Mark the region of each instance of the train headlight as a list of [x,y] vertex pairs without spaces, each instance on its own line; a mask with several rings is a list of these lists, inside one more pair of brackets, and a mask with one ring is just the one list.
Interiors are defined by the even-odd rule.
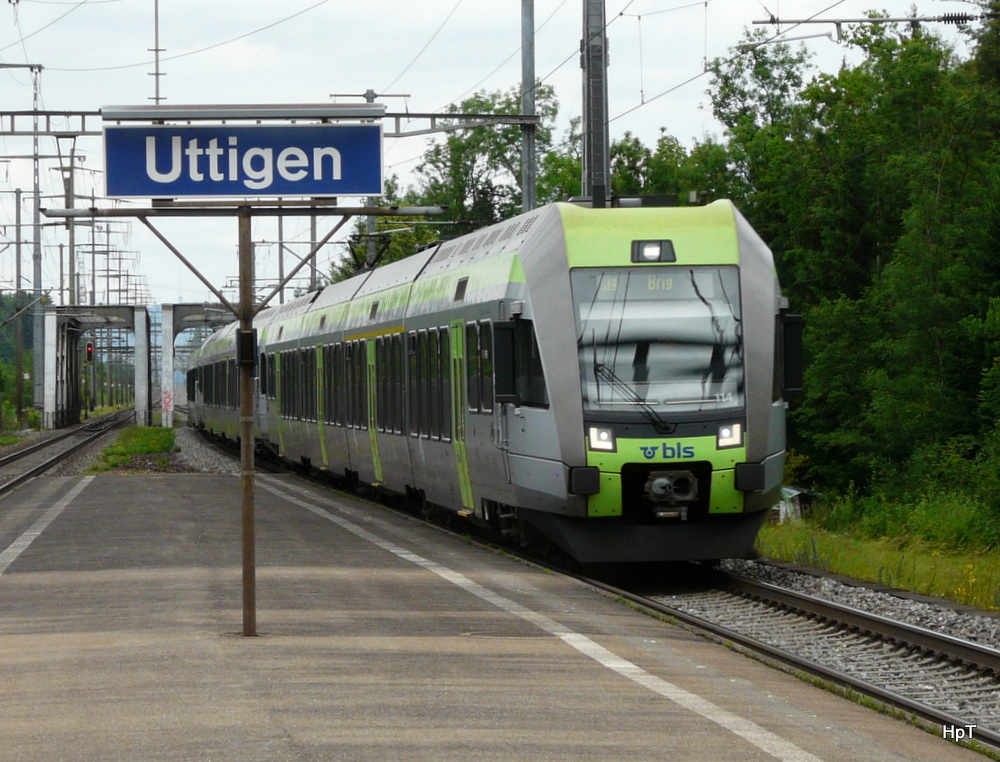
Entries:
[[739,447],[743,445],[743,428],[741,423],[732,423],[720,425],[717,434],[717,449],[724,449],[728,448]]
[[613,429],[604,427],[597,427],[591,426],[588,430],[588,434],[589,446],[591,450],[599,451],[616,452],[616,441]]
[[676,262],[676,255],[672,240],[656,240],[648,241],[635,239],[632,243],[631,256],[631,262],[638,263]]

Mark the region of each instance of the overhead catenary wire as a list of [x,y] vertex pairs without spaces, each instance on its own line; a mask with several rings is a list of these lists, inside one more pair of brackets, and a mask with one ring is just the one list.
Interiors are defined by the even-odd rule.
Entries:
[[696,2],[670,8],[647,12],[643,14],[630,14],[623,11],[618,16],[636,18],[638,26],[638,52],[639,60],[640,102],[645,103],[643,38],[642,29],[642,18],[689,9],[695,7],[703,6],[706,10],[705,35],[705,60],[707,64],[707,9],[709,0],[700,0]]
[[[15,24],[19,31],[19,40],[4,47],[0,48],[0,53],[17,45],[24,47],[25,41],[33,37],[59,22],[84,5],[90,2],[90,0],[81,0],[74,6],[58,17],[36,30],[25,36],[20,29],[20,20],[15,6]],[[25,54],[27,58],[27,53],[25,48]]]
[[[449,105],[460,101],[470,93],[476,91],[482,84],[493,76],[515,56],[521,52],[521,47],[519,46],[499,64],[479,81],[456,98],[452,99],[447,105],[438,109],[440,111]],[[544,28],[566,4],[569,0],[563,0],[535,30],[536,34]]]
[[[634,106],[607,120],[609,124],[628,115],[681,88],[706,76],[710,72],[706,69]],[[773,42],[780,42],[783,36],[801,24],[795,24],[784,30],[761,42],[761,44],[767,44]],[[845,0],[839,0],[813,14],[809,19],[814,19],[818,16],[829,11],[847,1]],[[723,63],[729,63],[744,55],[748,54],[751,50],[743,50],[726,59]]]
[[402,78],[423,54],[433,42],[446,25],[464,0],[458,0],[439,26],[416,55],[392,81],[382,89],[383,92],[388,91],[395,85],[398,80]]
[[[330,0],[319,0],[319,1],[301,10],[253,30],[202,48],[160,58],[161,62],[176,60],[206,52],[247,38],[292,20],[330,2]],[[144,60],[139,62],[112,66],[83,68],[55,67],[46,67],[52,71],[65,72],[86,72],[122,70],[148,66],[156,62],[153,60]],[[32,36],[43,30],[33,31]],[[0,48],[1,52],[7,48]]]

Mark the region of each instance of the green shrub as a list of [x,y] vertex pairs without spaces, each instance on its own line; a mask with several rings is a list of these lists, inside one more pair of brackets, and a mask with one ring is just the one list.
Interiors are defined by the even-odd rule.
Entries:
[[128,464],[134,455],[162,453],[168,453],[176,451],[173,429],[169,429],[157,427],[146,427],[132,426],[123,430],[117,441],[105,449],[101,456],[100,461],[91,467],[91,471],[107,471]]

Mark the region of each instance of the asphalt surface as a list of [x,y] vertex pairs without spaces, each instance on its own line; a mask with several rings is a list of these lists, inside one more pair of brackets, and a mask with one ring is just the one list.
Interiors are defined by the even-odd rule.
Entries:
[[324,493],[291,477],[256,477],[257,637],[243,637],[239,480],[231,474],[39,477],[0,503],[0,762],[92,760],[899,760],[983,759],[932,734],[871,711],[629,608],[579,583],[482,548],[377,506]]

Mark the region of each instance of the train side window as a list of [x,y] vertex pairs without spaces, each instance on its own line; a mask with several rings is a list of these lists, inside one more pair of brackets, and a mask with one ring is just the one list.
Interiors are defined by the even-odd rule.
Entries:
[[310,391],[308,354],[306,349],[299,349],[298,354],[299,381],[297,394],[300,420],[308,420],[310,416],[309,411],[309,403]]
[[338,365],[339,375],[338,385],[340,386],[342,423],[345,427],[353,427],[354,422],[353,393],[353,350],[351,342],[346,342],[340,345],[340,361]]
[[310,390],[308,354],[306,349],[300,349],[298,354],[299,366],[299,383],[298,387],[299,419],[306,420],[310,417],[309,412],[309,407]]
[[329,372],[332,402],[331,407],[331,421],[337,425],[343,425],[344,395],[343,397],[344,382],[343,346],[339,343],[332,346],[332,363]]
[[354,369],[355,357],[355,346],[354,342],[349,342],[344,345],[344,389],[345,411],[345,426],[353,428],[356,423],[356,411],[355,404],[356,400],[355,389],[355,373]]
[[301,361],[299,357],[299,350],[294,349],[289,353],[291,362],[288,363],[290,367],[292,379],[291,387],[288,389],[291,405],[291,416],[297,420],[301,418],[302,383],[302,368]]
[[228,387],[229,396],[227,401],[229,408],[234,409],[238,408],[239,390],[239,373],[237,369],[236,360],[232,359],[227,362],[229,373],[229,389]]
[[395,354],[391,335],[383,338],[383,359],[385,367],[385,375],[382,381],[383,397],[385,404],[385,410],[383,415],[384,429],[387,433],[391,433],[395,430],[396,406],[397,402],[394,391],[395,373]]
[[439,332],[440,340],[440,351],[438,361],[441,369],[439,386],[441,425],[441,441],[451,441],[452,427],[452,411],[454,403],[452,399],[451,368],[450,334],[447,328],[440,328]]
[[304,350],[300,349],[296,351],[296,383],[295,388],[296,418],[300,420],[305,420],[306,416],[307,402],[307,379],[305,354]]
[[258,394],[263,397],[267,397],[267,357],[265,353],[260,353],[259,357],[258,372]]
[[282,411],[284,418],[294,418],[295,414],[294,405],[295,372],[294,351],[287,351],[282,353],[283,357]]
[[302,351],[297,349],[293,355],[294,373],[293,396],[293,405],[296,419],[301,420],[303,407],[303,379],[302,356]]
[[316,347],[310,347],[304,351],[305,368],[306,376],[306,403],[307,405],[305,419],[313,421],[318,421],[318,393],[317,362]]
[[280,403],[282,417],[287,418],[291,417],[291,396],[292,380],[290,376],[292,370],[290,359],[290,352],[285,351],[281,353],[282,378],[281,389],[281,398]]
[[404,338],[403,334],[394,334],[391,339],[393,369],[391,390],[390,395],[393,401],[393,433],[402,434],[405,429],[405,390],[404,377],[405,373]]
[[532,321],[528,320],[517,320],[514,334],[514,365],[516,392],[521,405],[535,407],[549,407],[549,401],[544,374]]
[[320,350],[322,362],[317,374],[320,389],[319,396],[322,400],[322,414],[321,418],[324,423],[330,423],[332,407],[330,373],[332,358],[331,345],[323,345]]
[[493,410],[493,347],[491,325],[489,321],[481,321],[479,325],[479,366],[481,411],[490,414]]
[[367,342],[358,341],[358,355],[361,359],[361,428],[368,429],[368,409],[369,405],[368,386],[368,347]]
[[267,366],[267,380],[268,396],[271,400],[276,399],[277,388],[276,390],[276,379],[275,354],[271,352]]
[[419,361],[420,367],[419,372],[420,394],[420,431],[423,438],[431,437],[432,405],[431,376],[432,372],[430,361],[430,331],[422,330],[419,335]]
[[387,433],[395,432],[397,399],[395,392],[395,379],[396,371],[395,348],[393,341],[394,336],[388,336],[383,339],[383,358],[385,369],[384,378],[381,382],[385,406],[385,410],[383,415],[384,429]]
[[323,360],[323,381],[326,398],[326,420],[330,423],[341,423],[337,409],[337,344],[329,344],[326,348],[326,355]]
[[288,372],[287,376],[288,384],[288,414],[289,418],[298,419],[298,400],[299,378],[298,350],[290,350],[288,353]]
[[354,344],[354,371],[355,377],[354,381],[355,401],[355,426],[359,429],[363,427],[367,420],[368,407],[367,402],[367,347],[365,342],[357,340]]
[[465,328],[465,352],[467,387],[467,406],[469,411],[479,413],[481,408],[480,386],[479,326],[475,323],[468,323]]
[[387,424],[386,419],[388,400],[386,395],[387,377],[389,370],[386,355],[386,348],[385,339],[381,337],[375,340],[375,386],[376,408],[375,413],[377,430],[386,432]]
[[290,418],[290,399],[289,395],[290,385],[290,373],[289,354],[286,350],[280,353],[281,371],[280,408],[282,418]]
[[422,398],[420,394],[419,351],[418,333],[412,330],[407,337],[408,390],[409,394],[409,433],[415,437],[420,436],[420,413],[422,406]]
[[427,370],[428,408],[428,432],[431,438],[440,440],[441,432],[441,426],[440,407],[441,403],[440,386],[440,343],[437,329],[428,330],[427,354]]

